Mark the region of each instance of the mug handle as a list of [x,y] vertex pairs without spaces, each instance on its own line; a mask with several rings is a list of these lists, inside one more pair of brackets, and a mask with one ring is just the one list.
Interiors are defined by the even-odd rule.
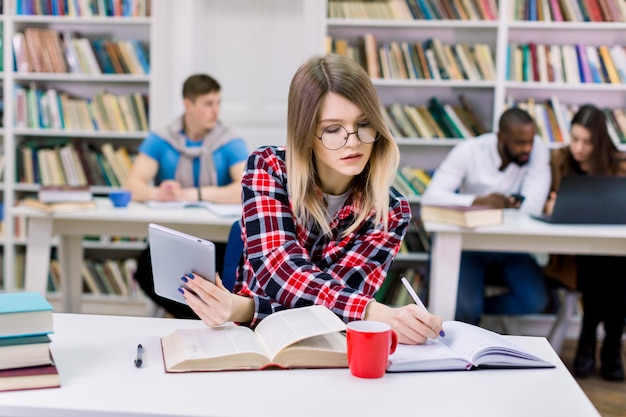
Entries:
[[390,347],[389,354],[393,354],[395,352],[397,345],[397,333],[393,330],[391,330],[391,342]]

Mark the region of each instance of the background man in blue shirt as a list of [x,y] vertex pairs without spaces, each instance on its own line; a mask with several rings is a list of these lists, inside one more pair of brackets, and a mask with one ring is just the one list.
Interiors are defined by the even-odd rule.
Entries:
[[[125,187],[130,190],[135,201],[210,201],[216,203],[241,203],[241,181],[248,153],[245,141],[220,123],[221,87],[216,80],[205,74],[194,74],[183,83],[182,95],[185,112],[168,125],[150,134],[141,144]],[[154,293],[149,248],[140,255],[135,278],[148,296],[176,317],[197,317],[187,306],[161,298]],[[216,271],[221,271],[225,244],[216,244]]]

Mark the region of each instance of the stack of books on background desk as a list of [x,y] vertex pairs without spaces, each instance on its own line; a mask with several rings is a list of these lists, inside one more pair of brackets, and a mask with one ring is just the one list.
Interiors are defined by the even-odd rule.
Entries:
[[421,221],[426,222],[444,223],[467,228],[502,224],[503,220],[503,209],[477,205],[471,206],[437,205],[423,205],[421,208]]
[[52,307],[41,294],[28,292],[0,293],[0,391],[7,391],[59,387],[60,381],[57,369],[53,361],[49,346],[50,342],[49,334],[53,331]]

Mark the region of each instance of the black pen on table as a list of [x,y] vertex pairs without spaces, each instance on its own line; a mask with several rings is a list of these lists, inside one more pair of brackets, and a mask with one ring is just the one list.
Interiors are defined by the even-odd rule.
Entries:
[[143,352],[144,350],[142,344],[138,344],[137,347],[137,354],[134,363],[137,368],[141,367],[143,362]]
[[[402,284],[403,284],[405,288],[408,292],[415,304],[422,308],[426,311],[428,312],[427,308],[426,307],[421,300],[418,295],[410,284],[406,277],[404,275],[400,275]],[[442,329],[439,333],[440,336],[443,337],[445,336],[445,333]]]

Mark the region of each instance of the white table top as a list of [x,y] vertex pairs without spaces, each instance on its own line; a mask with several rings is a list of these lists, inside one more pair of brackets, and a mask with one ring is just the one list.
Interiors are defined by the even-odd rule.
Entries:
[[33,218],[42,218],[53,217],[57,219],[114,221],[119,222],[157,222],[166,220],[172,222],[187,224],[212,224],[231,225],[239,217],[221,217],[204,208],[194,207],[179,209],[151,208],[142,203],[132,202],[125,208],[117,208],[113,206],[109,199],[100,197],[95,199],[97,209],[85,210],[61,211],[49,214],[33,208],[24,206],[18,206],[11,209],[14,215],[24,215]]
[[537,220],[517,210],[504,210],[504,218],[502,224],[472,228],[464,228],[448,224],[429,222],[425,223],[426,230],[430,232],[443,233],[452,233],[473,234],[496,235],[535,236],[591,237],[613,238],[615,237],[626,238],[626,225],[586,225],[552,224]]
[[[200,321],[132,317],[55,314],[52,349],[61,377],[62,388],[0,393],[0,415],[21,416],[81,417],[98,416],[317,416],[321,415],[366,416],[414,415],[435,416],[600,416],[544,338],[511,337],[516,343],[556,364],[556,369],[504,370],[387,374],[382,378],[371,380],[354,378],[347,369],[323,370],[280,370],[174,374],[166,374],[163,367],[159,338],[178,328],[204,326]],[[137,369],[133,364],[138,342],[145,346],[144,367]]]

